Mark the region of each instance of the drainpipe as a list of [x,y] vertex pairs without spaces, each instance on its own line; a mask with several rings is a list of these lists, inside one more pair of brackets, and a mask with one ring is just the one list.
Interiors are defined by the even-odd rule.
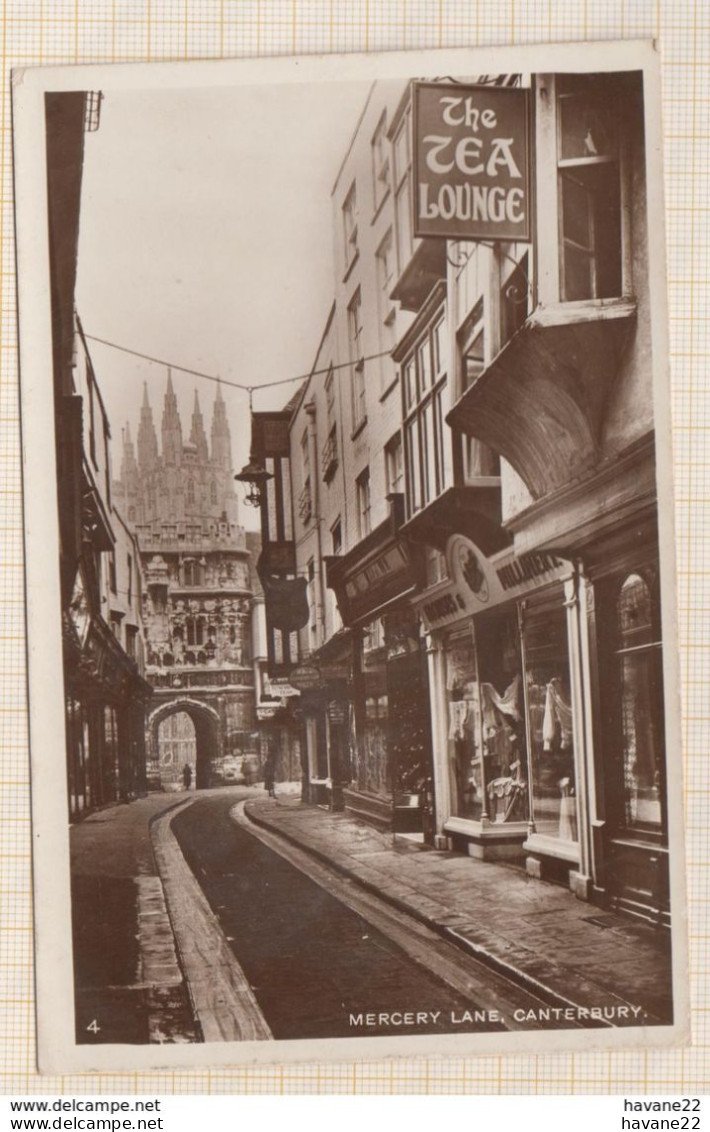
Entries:
[[317,445],[316,412],[315,402],[311,401],[304,407],[309,419],[308,425],[309,435],[309,463],[311,471],[311,491],[313,519],[316,525],[317,565],[315,572],[316,625],[322,632],[323,641],[325,637],[324,596],[324,569],[322,545],[322,519],[320,515],[320,494],[319,485],[320,481]]
[[[323,576],[324,568],[322,545],[322,519],[320,513],[320,482],[317,437],[316,403],[312,400],[304,406],[308,419],[309,463],[311,482],[311,502],[313,519],[316,526],[316,561],[314,575],[315,601],[315,617],[317,630],[316,645],[322,644],[325,639],[324,580]],[[332,784],[333,776],[331,762],[330,735],[329,726],[326,718],[324,725],[328,777]],[[318,743],[318,733],[316,729],[316,743]],[[333,792],[331,787],[331,805]],[[324,704],[324,714],[327,710]]]

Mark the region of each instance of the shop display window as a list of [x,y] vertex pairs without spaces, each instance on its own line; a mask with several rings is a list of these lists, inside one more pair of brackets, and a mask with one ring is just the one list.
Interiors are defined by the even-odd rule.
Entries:
[[543,597],[525,602],[523,614],[526,694],[532,773],[531,802],[536,833],[571,843],[578,841],[573,719],[571,702],[567,621],[562,588],[556,589]]
[[619,586],[616,600],[618,688],[622,746],[624,812],[626,827],[644,829],[660,828],[662,823],[662,777],[663,759],[662,676],[660,629],[660,617],[652,587],[641,573],[627,574]]
[[483,812],[483,783],[481,761],[480,722],[480,708],[475,651],[470,627],[464,637],[451,635],[446,650],[446,687],[448,707],[448,736],[449,762],[452,771],[455,803],[454,812],[457,816],[479,820]]
[[363,632],[363,683],[364,701],[361,719],[362,741],[358,746],[356,777],[358,788],[369,793],[387,795],[390,791],[387,753],[389,712],[384,631],[381,619],[377,619],[366,626]]
[[476,624],[476,638],[479,664],[481,727],[487,816],[491,822],[526,821],[528,816],[528,800],[527,796],[525,722],[517,609],[512,606],[478,618]]

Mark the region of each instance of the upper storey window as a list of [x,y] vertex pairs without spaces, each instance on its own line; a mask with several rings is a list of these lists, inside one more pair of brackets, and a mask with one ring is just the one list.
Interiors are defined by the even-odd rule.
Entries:
[[557,84],[557,155],[559,200],[561,300],[569,301],[616,297],[622,293],[621,248],[621,215],[617,100],[602,76],[570,76],[559,76]]
[[411,257],[413,246],[411,220],[411,162],[410,139],[410,113],[408,109],[394,134],[393,144],[396,232],[399,269],[401,271]]
[[358,255],[358,222],[356,186],[354,181],[344,201],[342,211],[343,219],[344,253],[345,266],[346,272],[351,267]]
[[405,415],[404,430],[406,465],[408,516],[411,516],[434,499],[446,486],[446,465],[444,453],[444,392],[447,380],[444,318],[439,314],[431,323],[408,357],[403,360],[402,369],[404,410]]
[[375,212],[379,209],[390,189],[390,183],[391,177],[390,172],[389,147],[386,132],[386,117],[383,113],[372,139],[372,166],[373,188],[373,199]]

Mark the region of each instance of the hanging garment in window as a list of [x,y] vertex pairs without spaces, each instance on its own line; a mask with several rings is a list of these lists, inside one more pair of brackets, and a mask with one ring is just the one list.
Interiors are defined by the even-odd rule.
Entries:
[[496,711],[512,719],[516,722],[520,722],[521,714],[519,705],[521,678],[519,673],[501,696],[491,683],[481,683],[481,696],[484,721],[484,726],[497,729],[500,725],[496,715]]
[[449,740],[462,740],[464,737],[464,727],[469,711],[469,703],[465,700],[455,701],[449,703]]
[[545,751],[550,751],[559,727],[560,734],[560,750],[568,750],[572,745],[572,710],[570,705],[566,703],[561,694],[559,678],[555,678],[547,684],[543,728],[543,746]]

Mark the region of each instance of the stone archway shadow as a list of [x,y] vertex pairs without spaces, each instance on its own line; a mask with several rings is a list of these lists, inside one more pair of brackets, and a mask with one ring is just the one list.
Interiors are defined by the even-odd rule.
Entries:
[[159,748],[159,729],[161,724],[172,715],[182,712],[188,715],[194,725],[196,746],[196,790],[211,787],[211,768],[220,755],[222,748],[222,726],[220,718],[216,710],[201,701],[185,696],[171,701],[156,708],[149,717],[147,725],[148,741],[150,751],[157,755]]

